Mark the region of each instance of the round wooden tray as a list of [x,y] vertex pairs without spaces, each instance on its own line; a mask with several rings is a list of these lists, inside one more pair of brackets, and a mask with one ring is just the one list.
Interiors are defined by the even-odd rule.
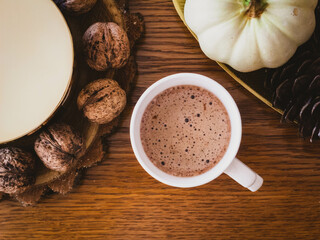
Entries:
[[[89,122],[78,109],[76,101],[78,94],[83,87],[91,81],[101,78],[110,78],[116,80],[128,95],[130,91],[130,86],[135,78],[136,70],[136,64],[134,54],[134,47],[135,43],[140,37],[144,29],[143,20],[141,14],[130,14],[128,10],[127,0],[113,1],[115,0],[98,0],[93,9],[88,13],[78,16],[73,16],[64,14],[73,38],[75,55],[72,81],[72,85],[68,96],[51,120],[47,124],[59,122],[63,122],[72,126],[83,134],[85,147],[80,157],[76,166],[65,173],[61,173],[47,169],[37,158],[36,176],[36,180],[35,184],[23,192],[13,196],[24,205],[31,205],[37,202],[48,189],[58,193],[65,194],[71,190],[82,168],[87,168],[102,160],[104,155],[104,151],[101,137],[109,137],[118,124],[119,117],[107,124],[101,125]],[[82,41],[82,37],[87,28],[95,22],[114,22],[126,30],[131,46],[131,55],[127,64],[122,68],[117,70],[112,69],[102,72],[96,72],[88,67],[83,56]],[[42,129],[30,135],[1,146],[0,147],[9,146],[20,147],[34,153],[33,147],[34,141],[38,136]],[[0,199],[2,194],[0,192]]]

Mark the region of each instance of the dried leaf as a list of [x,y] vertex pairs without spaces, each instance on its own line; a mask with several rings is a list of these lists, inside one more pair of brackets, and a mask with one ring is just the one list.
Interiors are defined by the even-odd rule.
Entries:
[[78,171],[72,171],[58,179],[48,184],[48,187],[53,190],[53,191],[64,195],[70,192],[72,189],[74,185],[76,179],[78,175]]
[[24,206],[28,206],[36,204],[44,193],[46,189],[46,186],[41,185],[39,186],[34,186],[28,189],[22,193],[15,195],[15,198]]
[[109,135],[114,132],[115,128],[118,126],[119,122],[119,117],[115,117],[117,118],[113,119],[110,123],[106,124],[100,126],[100,130],[99,135],[102,136]]
[[105,154],[102,143],[100,137],[96,139],[92,146],[84,156],[80,158],[78,168],[86,168],[90,167],[95,164],[99,162],[103,159],[103,157]]
[[123,89],[124,89],[128,96],[130,89],[130,87],[134,80],[136,73],[137,69],[137,65],[133,56],[130,56],[130,57],[126,65],[121,69],[116,72],[115,78],[121,87]]
[[128,14],[128,12],[126,12],[125,15],[126,26],[128,30],[127,32],[130,43],[131,49],[139,38],[140,40],[140,38],[144,31],[145,26],[144,25],[144,21],[143,16],[139,13],[132,14]]

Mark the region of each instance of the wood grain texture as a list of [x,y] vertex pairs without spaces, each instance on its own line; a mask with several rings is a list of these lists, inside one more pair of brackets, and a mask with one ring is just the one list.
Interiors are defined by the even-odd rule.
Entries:
[[[43,200],[35,207],[23,208],[19,203],[9,200],[0,201],[0,239],[226,239],[320,239],[320,173],[319,142],[312,144],[305,140],[298,138],[296,127],[280,124],[280,116],[245,90],[214,63],[206,58],[201,52],[196,41],[184,26],[177,15],[170,0],[130,0],[131,12],[140,12],[145,16],[146,32],[138,47],[137,57],[139,74],[126,111],[122,116],[119,130],[109,141],[109,152],[102,163],[88,170],[79,186],[66,196],[54,194]],[[137,162],[131,148],[129,137],[129,125],[132,108],[144,90],[157,80],[165,76],[180,72],[191,72],[203,74],[216,80],[228,89],[238,104],[243,119],[243,138],[238,157],[261,175],[265,181],[263,187],[255,194],[243,188],[225,175],[206,185],[189,189],[181,189],[170,187],[158,182],[148,175]]]

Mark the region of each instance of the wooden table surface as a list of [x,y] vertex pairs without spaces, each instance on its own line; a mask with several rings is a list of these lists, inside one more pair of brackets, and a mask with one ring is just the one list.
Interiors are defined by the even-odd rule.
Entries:
[[[140,12],[145,16],[146,32],[138,47],[137,57],[139,69],[136,85],[130,98],[128,106],[123,115],[119,130],[110,141],[110,149],[104,161],[97,166],[87,170],[81,184],[66,196],[54,194],[47,197],[34,207],[21,207],[19,203],[8,200],[0,202],[0,239],[132,239],[320,239],[320,141],[312,144],[298,137],[296,125],[280,124],[280,115],[262,103],[233,80],[216,64],[205,57],[201,52],[197,43],[179,19],[170,0],[130,0],[131,12]],[[198,73],[211,77],[228,89],[238,105],[242,116],[243,126],[243,137],[238,157],[262,176],[266,182],[256,194],[246,190],[225,175],[204,186],[188,189],[180,189],[167,186],[155,180],[147,174],[137,162],[130,145],[129,136],[129,122],[133,107],[144,90],[153,83],[162,77],[179,72],[189,72]]]

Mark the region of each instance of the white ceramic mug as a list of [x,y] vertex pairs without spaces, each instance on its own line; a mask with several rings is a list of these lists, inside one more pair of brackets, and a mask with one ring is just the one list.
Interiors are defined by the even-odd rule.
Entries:
[[[189,73],[181,73],[168,76],[158,81],[152,85],[142,94],[135,107],[131,118],[130,129],[130,137],[133,150],[137,159],[141,165],[152,177],[165,184],[176,187],[195,187],[209,182],[213,180],[223,173],[227,174],[241,185],[254,192],[262,186],[263,180],[260,176],[239,160],[236,157],[240,145],[242,132],[242,127],[240,114],[236,103],[226,89],[213,80],[202,75]],[[194,85],[205,89],[213,93],[224,105],[229,115],[231,126],[231,136],[228,148],[225,154],[216,166],[206,172],[196,176],[188,177],[179,177],[167,174],[158,168],[150,161],[143,148],[140,136],[140,130],[141,120],[145,110],[152,99],[165,90],[178,85]]]

